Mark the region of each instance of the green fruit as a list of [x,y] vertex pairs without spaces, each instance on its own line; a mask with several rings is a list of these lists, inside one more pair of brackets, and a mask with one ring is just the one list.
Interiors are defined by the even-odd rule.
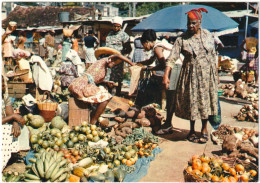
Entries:
[[87,135],[92,133],[93,132],[89,129],[87,129],[86,132]]
[[54,147],[55,143],[53,140],[49,140],[48,142],[50,147]]
[[81,134],[80,135],[79,133],[78,138],[79,141],[83,141],[85,139],[85,135]]
[[75,136],[75,132],[74,134],[73,132],[69,134],[70,139],[71,139]]
[[42,145],[43,141],[43,139],[39,139],[37,143],[40,145]]
[[31,134],[30,141],[33,145],[34,144],[38,142],[38,138],[37,135],[33,134],[32,136]]
[[130,159],[132,155],[131,154],[130,152],[126,152],[124,155],[124,156],[126,159]]
[[66,144],[62,144],[60,147],[60,149],[67,149],[67,148]]
[[63,144],[63,140],[60,138],[56,141],[56,145],[61,146]]
[[88,140],[92,140],[93,139],[93,135],[92,134],[88,134],[87,137]]
[[78,138],[79,137],[75,136],[70,140],[74,143],[78,142]]
[[97,142],[101,139],[97,136],[94,136],[93,140],[91,141],[96,142]]
[[80,126],[75,126],[74,129],[76,131],[80,131]]
[[67,144],[68,148],[70,148],[74,147],[74,143],[70,140],[70,142],[69,140]]
[[86,126],[82,126],[81,128],[81,132],[86,133],[87,129]]
[[108,147],[105,147],[104,150],[105,153],[109,154],[111,151],[112,150]]
[[45,150],[47,148],[49,147],[49,142],[47,141],[43,141],[42,146]]
[[92,133],[93,136],[98,136],[98,132],[95,130],[93,130]]
[[116,159],[115,161],[114,159],[114,163],[117,167],[118,166],[120,165],[120,161]]

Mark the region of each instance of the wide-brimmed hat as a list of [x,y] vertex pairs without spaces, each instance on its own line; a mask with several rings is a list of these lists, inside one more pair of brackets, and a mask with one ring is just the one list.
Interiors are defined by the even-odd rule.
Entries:
[[112,21],[113,24],[120,24],[122,27],[123,21],[124,20],[120,17],[115,17]]
[[95,50],[95,56],[97,59],[102,55],[117,55],[121,54],[120,52],[112,48],[106,47],[99,47],[99,48]]

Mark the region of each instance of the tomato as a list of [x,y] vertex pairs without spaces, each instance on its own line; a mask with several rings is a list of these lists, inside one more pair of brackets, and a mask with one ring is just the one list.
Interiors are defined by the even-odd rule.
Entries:
[[116,161],[115,159],[113,163],[117,166],[121,165],[120,164],[120,161],[116,159]]
[[59,139],[56,141],[56,145],[61,146],[63,143],[62,139]]
[[132,165],[132,161],[128,160],[126,161],[126,165],[131,166]]
[[78,138],[79,141],[83,141],[85,139],[85,135],[81,134],[80,135],[79,133]]
[[202,166],[201,172],[204,173],[208,172],[208,174],[211,170],[212,169],[208,166]]
[[196,169],[192,171],[193,176],[197,178],[201,177],[203,174],[200,170]]
[[69,153],[67,153],[63,156],[66,158],[70,158],[71,156],[71,154]]
[[75,156],[77,156],[79,153],[78,149],[77,151],[76,149],[72,154]]
[[237,180],[235,181],[240,181],[240,175],[234,175],[234,178]]
[[82,123],[82,126],[87,126],[88,124],[88,122],[86,121],[82,121],[81,125]]
[[222,166],[223,169],[227,171],[231,168],[230,167],[228,163],[223,163]]
[[80,126],[74,126],[74,130],[76,131],[80,131]]
[[252,175],[250,176],[254,176],[253,177],[257,175],[257,172],[255,170],[251,170],[248,172]]
[[237,172],[241,172],[242,171],[243,172],[245,170],[243,165],[239,164],[238,163],[235,167],[235,168]]
[[234,176],[236,175],[236,170],[233,168],[229,168],[229,173]]

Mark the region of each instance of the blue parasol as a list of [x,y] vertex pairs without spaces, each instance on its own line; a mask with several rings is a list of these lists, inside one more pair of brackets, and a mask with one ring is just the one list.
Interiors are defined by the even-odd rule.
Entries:
[[174,6],[162,9],[154,13],[130,30],[137,32],[141,32],[147,29],[152,29],[158,32],[176,32],[180,31],[182,32],[186,31],[187,27],[187,14],[184,14],[192,9],[205,8],[209,13],[202,12],[202,22],[201,27],[208,30],[212,32],[222,32],[228,30],[234,30],[238,31],[238,24],[233,20],[220,11],[214,8],[208,6],[202,5],[177,5],[179,6]]

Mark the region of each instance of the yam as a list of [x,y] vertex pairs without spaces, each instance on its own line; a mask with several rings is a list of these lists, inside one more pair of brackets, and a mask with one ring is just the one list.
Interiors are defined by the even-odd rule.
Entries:
[[109,123],[109,120],[106,118],[104,118],[101,122],[100,120],[100,125],[103,129],[104,128],[108,127]]
[[141,111],[137,116],[138,119],[145,118],[145,112],[146,111],[142,110]]
[[119,136],[123,137],[124,139],[127,135],[126,134],[118,129],[116,129],[115,132],[116,135]]
[[121,124],[120,124],[118,128],[121,129],[125,127],[129,127],[133,129],[133,128],[137,128],[141,126],[134,122],[125,122]]
[[152,127],[143,127],[147,132],[151,133],[152,131]]
[[128,111],[126,113],[127,117],[132,118],[134,117],[135,113],[135,111],[133,110]]
[[125,120],[125,118],[117,117],[115,117],[114,120],[120,123],[123,123]]
[[128,127],[125,127],[121,129],[123,133],[127,134],[131,134],[132,133],[132,129]]
[[140,119],[140,125],[146,127],[150,126],[151,123],[150,122],[147,118],[144,118]]

